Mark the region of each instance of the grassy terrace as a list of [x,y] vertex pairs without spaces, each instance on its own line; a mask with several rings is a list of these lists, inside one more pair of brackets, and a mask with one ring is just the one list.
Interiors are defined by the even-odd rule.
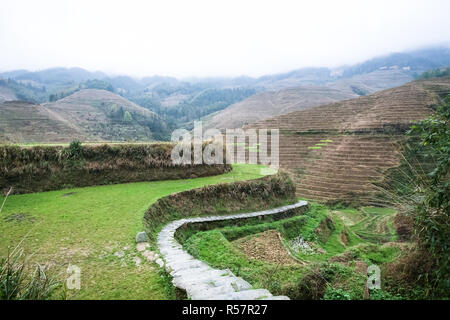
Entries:
[[[10,247],[14,247],[23,239],[22,245],[26,253],[31,254],[30,261],[47,265],[64,279],[67,266],[72,263],[82,269],[81,291],[66,291],[68,299],[175,299],[175,293],[166,276],[155,267],[144,261],[139,267],[134,260],[139,256],[135,248],[135,234],[143,230],[142,219],[145,210],[159,198],[174,193],[213,184],[252,179],[263,177],[259,170],[264,166],[238,164],[233,166],[233,171],[222,175],[195,179],[146,182],[68,189],[48,192],[10,196],[7,200],[0,218],[0,253],[3,257]],[[4,198],[0,196],[0,204]]]

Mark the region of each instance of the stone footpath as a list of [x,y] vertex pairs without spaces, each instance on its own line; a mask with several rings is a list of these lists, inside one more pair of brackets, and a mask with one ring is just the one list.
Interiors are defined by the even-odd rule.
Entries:
[[196,259],[185,251],[182,247],[176,240],[174,236],[177,229],[186,224],[191,223],[230,220],[262,216],[272,215],[308,205],[306,201],[300,201],[295,204],[264,211],[224,216],[214,216],[208,217],[188,218],[174,221],[165,226],[158,235],[158,246],[161,254],[164,261],[159,258],[158,264],[164,267],[167,272],[173,277],[173,284],[177,287],[186,291],[188,297],[193,300],[240,300],[271,299],[290,300],[285,296],[273,296],[267,289],[252,289],[251,285],[243,279],[234,275],[229,269],[219,270],[212,268],[205,263]]

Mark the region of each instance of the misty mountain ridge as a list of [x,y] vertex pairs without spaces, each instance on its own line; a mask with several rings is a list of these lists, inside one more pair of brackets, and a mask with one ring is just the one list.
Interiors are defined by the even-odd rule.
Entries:
[[390,54],[374,58],[358,64],[334,68],[320,67],[306,67],[287,72],[261,76],[256,78],[250,76],[191,78],[180,79],[173,77],[156,75],[139,78],[123,75],[112,76],[100,71],[93,72],[78,67],[70,68],[56,67],[38,71],[16,70],[0,73],[0,77],[5,79],[10,78],[20,81],[33,81],[45,84],[71,84],[96,79],[104,80],[110,82],[115,88],[129,91],[140,90],[160,84],[180,85],[184,83],[216,85],[221,87],[234,86],[251,86],[269,89],[273,87],[282,86],[276,82],[291,79],[298,79],[305,84],[318,85],[344,78],[372,72],[377,70],[400,69],[415,76],[429,69],[450,65],[450,47],[436,47]]
[[[206,128],[233,128],[288,112],[305,109],[328,103],[340,101],[370,94],[374,92],[402,85],[413,80],[425,71],[450,65],[450,49],[445,47],[435,47],[377,57],[355,65],[336,68],[315,67],[303,68],[284,73],[266,75],[256,78],[246,76],[232,77],[187,78],[183,79],[157,75],[140,78],[136,78],[124,75],[112,76],[100,71],[93,72],[79,68],[53,68],[37,71],[17,70],[0,73],[0,102],[20,100],[39,104],[58,101],[74,95],[70,108],[76,107],[78,101],[81,109],[86,110],[85,106],[75,93],[86,90],[105,90],[121,96],[126,102],[122,105],[134,104],[159,116],[153,118],[151,125],[144,119],[138,120],[146,121],[146,127],[151,127],[147,133],[136,136],[127,133],[126,137],[133,140],[148,137],[167,139],[170,131],[178,127],[191,129],[194,120],[203,120]],[[109,129],[102,139],[117,138]],[[89,133],[89,137],[101,138],[101,134]],[[131,124],[122,121],[125,127]],[[98,97],[107,96],[98,93]],[[156,126],[156,119],[161,124]],[[74,121],[81,120],[75,117]]]

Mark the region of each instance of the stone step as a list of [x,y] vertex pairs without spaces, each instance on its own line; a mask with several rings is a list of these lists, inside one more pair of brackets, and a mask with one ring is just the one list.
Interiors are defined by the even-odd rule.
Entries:
[[[199,217],[194,218],[177,220],[166,225],[158,235],[158,246],[161,254],[165,261],[165,269],[173,278],[172,283],[177,287],[186,291],[188,297],[195,300],[200,299],[207,300],[211,299],[238,300],[267,299],[276,299],[285,300],[290,298],[283,296],[279,296],[273,297],[271,293],[265,289],[251,289],[251,284],[239,277],[237,277],[229,270],[219,270],[212,268],[205,263],[196,259],[183,250],[182,246],[176,241],[174,235],[177,229],[182,226],[190,223],[201,222],[208,222],[222,220],[239,219],[277,214],[308,205],[307,201],[299,201],[298,203],[274,209],[256,212],[223,216]],[[164,265],[160,262],[160,266]]]

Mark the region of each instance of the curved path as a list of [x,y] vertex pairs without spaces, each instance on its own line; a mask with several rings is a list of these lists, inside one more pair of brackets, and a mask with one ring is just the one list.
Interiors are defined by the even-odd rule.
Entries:
[[279,299],[288,300],[289,298],[285,296],[273,296],[267,289],[252,289],[251,285],[243,279],[234,275],[230,270],[220,270],[212,268],[205,263],[196,259],[185,251],[175,238],[175,233],[177,229],[186,224],[191,223],[230,220],[280,214],[293,209],[309,205],[306,201],[299,201],[298,203],[269,210],[256,212],[223,216],[214,216],[182,219],[174,221],[165,226],[158,235],[158,246],[161,254],[165,262],[165,269],[173,278],[173,284],[177,287],[186,291],[188,297],[194,300],[204,300],[208,299],[219,300],[242,300],[265,299]]

